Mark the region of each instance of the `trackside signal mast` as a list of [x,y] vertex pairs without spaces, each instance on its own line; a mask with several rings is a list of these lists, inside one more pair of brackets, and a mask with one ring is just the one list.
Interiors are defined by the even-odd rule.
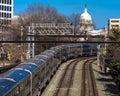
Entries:
[[[27,41],[34,41],[35,39],[34,35],[44,36],[45,35],[74,35],[74,25],[73,25],[69,23],[32,23],[31,25],[27,27],[28,29],[27,37]],[[35,49],[34,45],[36,44],[33,43],[28,43],[27,48],[27,50],[26,54],[27,52],[26,57],[28,59],[34,57],[35,53],[34,55],[34,49]]]
[[[28,43],[27,48],[27,53],[26,51],[27,55],[26,53],[26,59],[28,59],[34,57],[34,43]],[[27,36],[28,34],[27,41],[34,41],[35,30],[34,29],[34,25],[33,24],[30,26],[28,26],[28,32]],[[31,35],[33,36],[28,36]]]

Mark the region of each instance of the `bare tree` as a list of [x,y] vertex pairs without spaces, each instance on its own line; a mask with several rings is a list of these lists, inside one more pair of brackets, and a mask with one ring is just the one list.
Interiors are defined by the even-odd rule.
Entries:
[[[41,4],[31,4],[33,5],[29,5],[27,9],[22,13],[19,15],[19,26],[23,26],[24,30],[23,33],[24,31],[24,36],[27,36],[25,35],[27,31],[26,28],[25,30],[26,26],[28,26],[32,23],[63,23],[67,22],[67,20],[65,16],[59,14],[55,8],[50,6],[45,6]],[[38,49],[36,49],[35,49],[38,54],[40,52],[37,52],[41,50],[37,50],[39,49],[47,49],[45,48],[41,48],[41,45],[36,44],[38,45],[36,46],[35,44],[36,48]],[[54,46],[52,44],[50,45],[46,45],[50,47],[50,46]],[[43,44],[42,45],[42,47],[44,47]],[[36,39],[39,40],[39,38]]]
[[75,29],[74,28],[75,33],[76,33],[79,22],[80,15],[78,14],[73,13],[72,15],[71,13],[71,15],[67,17],[68,22],[74,25]]
[[45,6],[41,4],[31,4],[33,5],[29,5],[25,12],[24,12],[20,14],[21,20],[23,23],[22,19],[23,20],[22,18],[24,17],[24,23],[27,23],[24,25],[32,23],[54,23],[52,22],[57,23],[60,21],[61,22],[59,19],[62,19],[62,22],[66,22],[67,21],[65,16],[60,16],[62,15],[58,14],[57,10],[54,8],[49,6]]

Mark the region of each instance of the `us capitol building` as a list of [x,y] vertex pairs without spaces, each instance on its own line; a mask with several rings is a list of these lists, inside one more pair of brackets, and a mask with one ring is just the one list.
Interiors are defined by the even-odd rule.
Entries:
[[105,28],[97,30],[95,30],[95,29],[91,15],[88,13],[87,8],[85,5],[84,11],[81,15],[80,17],[80,21],[79,22],[77,35],[107,35],[107,29]]

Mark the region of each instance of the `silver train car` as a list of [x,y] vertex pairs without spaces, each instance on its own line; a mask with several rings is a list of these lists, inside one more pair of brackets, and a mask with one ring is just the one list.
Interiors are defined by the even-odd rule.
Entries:
[[69,59],[78,57],[79,56],[91,56],[96,55],[97,51],[97,50],[96,46],[83,46],[83,44],[78,43],[76,44],[71,44],[61,45],[54,47],[53,47],[48,50],[46,50],[39,55],[36,55],[35,57],[28,60],[9,70],[2,75],[0,77],[0,96],[40,96],[40,95],[44,89],[50,81],[52,77],[55,73],[59,67],[62,63]]

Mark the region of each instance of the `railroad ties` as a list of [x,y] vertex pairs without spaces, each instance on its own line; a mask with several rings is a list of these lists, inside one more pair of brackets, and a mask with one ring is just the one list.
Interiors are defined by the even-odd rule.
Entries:
[[81,96],[99,96],[98,93],[98,92],[95,79],[92,67],[92,63],[97,59],[88,59],[87,61],[86,59],[86,63],[85,61],[82,67],[82,75],[81,88]]

